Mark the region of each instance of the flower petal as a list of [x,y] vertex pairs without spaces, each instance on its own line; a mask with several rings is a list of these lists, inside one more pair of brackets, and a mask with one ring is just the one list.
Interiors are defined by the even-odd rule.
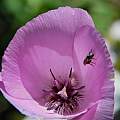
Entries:
[[[25,26],[18,30],[16,34],[11,42],[8,47],[3,58],[2,67],[2,76],[4,84],[6,89],[11,95],[16,97],[29,99],[30,97],[26,90],[27,89],[32,96],[33,97],[38,98],[39,94],[40,94],[41,86],[44,87],[41,83],[46,78],[41,76],[47,76],[51,77],[50,76],[49,68],[54,69],[56,75],[58,72],[60,75],[63,70],[62,74],[67,74],[67,73],[72,65],[71,55],[72,51],[71,51],[73,40],[74,32],[78,26],[87,25],[85,24],[90,25],[94,27],[94,24],[91,18],[87,13],[86,11],[79,9],[67,7],[63,7],[56,10],[53,10],[39,16],[26,24]],[[58,71],[56,70],[59,70],[55,68],[63,68]],[[58,65],[54,63],[58,63],[58,61],[60,61]],[[32,85],[34,81],[35,85]],[[65,22],[68,21],[67,23]]]
[[[19,29],[13,39],[10,43],[5,52],[2,63],[2,81],[5,89],[2,89],[3,93],[14,105],[14,102],[16,107],[17,105],[19,110],[23,109],[22,108],[26,110],[25,111],[31,112],[31,108],[29,108],[29,106],[24,107],[27,101],[28,102],[33,101],[32,97],[33,98],[38,101],[41,105],[42,100],[38,99],[40,94],[41,90],[46,87],[45,83],[49,84],[49,80],[50,79],[53,79],[49,71],[50,68],[53,69],[53,72],[58,75],[58,73],[63,76],[68,73],[71,67],[73,67],[72,58],[72,54],[73,40],[74,34],[77,28],[84,25],[89,25],[94,27],[94,24],[91,18],[87,13],[86,11],[79,9],[67,7],[63,7],[56,10],[53,10],[41,15],[29,22],[23,27]],[[46,76],[50,78],[49,79],[46,78]],[[25,104],[21,103],[24,101]],[[19,105],[19,101],[20,103],[21,101],[20,106]],[[32,104],[34,103],[29,103]]]
[[[76,33],[74,41],[74,61],[79,61],[80,65],[79,63],[78,65],[81,70],[80,73],[81,71],[82,78],[86,85],[86,97],[88,101],[88,102],[93,101],[95,101],[101,98],[101,91],[100,93],[101,88],[106,80],[108,80],[108,78],[112,78],[114,74],[113,71],[113,67],[111,62],[109,53],[108,52],[104,41],[102,37],[96,32],[95,28],[94,28],[90,26],[84,26],[80,28],[79,28],[77,32]],[[93,66],[88,64],[84,65],[84,63],[83,63],[86,57],[91,50],[92,49],[94,53],[94,57],[96,57],[92,60],[96,63]]]
[[109,99],[105,99],[101,100],[101,101],[97,109],[96,113],[95,120],[113,120],[114,119],[113,115],[114,101],[115,100]]
[[71,120],[113,120],[114,103],[114,81],[110,80],[107,80],[102,88],[102,97],[98,104],[99,105],[94,106],[92,109],[82,116],[79,116]]
[[[89,15],[85,10],[78,8],[65,7],[61,7],[56,10],[52,10],[39,16],[35,19],[34,18],[33,25],[34,23],[34,28],[39,31],[40,30],[52,28],[53,29],[57,28],[61,31],[68,32],[66,33],[74,34],[77,28],[82,26],[84,25],[88,25],[94,27],[94,24],[91,17]],[[37,28],[39,29],[36,29]]]
[[93,118],[94,118],[97,106],[96,104],[92,109],[90,109],[87,113],[82,116],[79,116],[71,120],[93,120]]
[[114,117],[113,116],[114,111],[113,113],[114,109],[114,81],[112,81],[108,80],[105,84],[103,88],[102,89],[102,98],[103,98],[99,104],[96,111],[95,120],[113,120]]
[[[44,100],[42,95],[43,90],[50,90],[49,86],[50,86],[53,80],[54,80],[50,72],[50,68],[51,69],[56,79],[59,79],[59,76],[65,77],[68,73],[69,74],[70,67],[73,66],[71,57],[67,56],[62,56],[58,53],[48,48],[39,46],[37,49],[33,44],[33,47],[29,48],[30,47],[26,48],[28,47],[25,48],[26,50],[25,54],[21,57],[18,59],[20,59],[19,66],[21,75],[21,79],[25,87],[29,92],[35,100],[37,100],[40,104],[44,105],[46,101],[43,101],[43,104],[42,101],[43,100]],[[27,64],[26,62],[27,60]]]
[[9,95],[3,90],[1,90],[6,99],[18,109],[21,113],[26,115],[30,117],[33,117],[39,119],[37,118],[52,119],[63,119],[61,120],[66,119],[71,119],[77,116],[80,116],[81,117],[92,109],[98,104],[96,103],[91,104],[88,108],[87,108],[83,111],[79,113],[78,114],[65,116],[54,113],[54,111],[49,111],[44,107],[40,106],[35,100],[31,99],[27,100],[28,99],[20,99],[12,97]]
[[1,71],[0,73],[0,91],[3,87],[3,84],[1,75]]
[[[12,51],[13,52],[9,51],[12,52],[7,55],[8,52],[6,52],[6,54],[4,56],[2,64],[2,73],[1,73],[3,85],[4,85],[4,89],[8,94],[17,98],[26,99],[31,99],[31,97],[24,87],[21,80],[20,76],[19,69],[17,62],[18,61],[13,58],[16,57],[14,54],[16,54]],[[8,47],[7,51],[9,49]],[[13,55],[14,57],[12,57]]]
[[1,71],[0,74],[0,91],[2,91],[3,90],[7,92],[4,85],[3,80],[2,82]]
[[56,114],[55,114],[52,112],[48,112],[45,107],[40,106],[35,100],[31,99],[27,100],[28,99],[19,99],[12,97],[9,95],[3,90],[1,90],[6,99],[18,109],[21,113],[26,115],[29,116],[37,118],[43,117],[44,118],[48,118],[46,117],[50,118],[59,117],[57,118],[62,117],[60,115]]

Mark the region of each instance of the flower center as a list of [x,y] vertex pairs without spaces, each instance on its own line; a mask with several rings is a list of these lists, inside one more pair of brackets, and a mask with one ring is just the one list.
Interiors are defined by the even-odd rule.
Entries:
[[[74,76],[72,76],[72,67],[70,70],[69,77],[68,79],[62,80],[57,80],[52,72],[51,68],[50,71],[50,72],[54,80],[53,79],[53,84],[50,89],[49,91],[45,90],[44,91],[46,94],[47,92],[46,97],[46,102],[45,106],[47,107],[47,110],[55,110],[53,111],[59,114],[66,115],[68,115],[72,113],[79,108],[80,100],[84,98],[82,93],[81,95],[80,91],[86,86],[82,86],[78,87],[78,83],[79,84],[77,80],[76,80]],[[76,81],[76,85],[75,83]]]
[[62,90],[57,93],[59,95],[65,99],[67,99],[68,96],[66,91],[66,87],[64,85],[64,88]]

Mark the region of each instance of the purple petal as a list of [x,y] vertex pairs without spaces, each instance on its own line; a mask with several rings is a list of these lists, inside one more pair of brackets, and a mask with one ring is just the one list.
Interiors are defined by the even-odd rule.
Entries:
[[31,117],[39,118],[52,119],[70,119],[75,117],[78,116],[82,117],[84,115],[88,112],[88,114],[90,110],[91,112],[91,108],[93,112],[94,106],[96,106],[97,103],[94,104],[90,106],[83,111],[79,113],[78,114],[65,116],[56,114],[52,111],[48,111],[45,107],[40,106],[37,102],[32,99],[27,99],[29,100],[25,99],[21,99],[15,98],[9,95],[3,90],[1,90],[1,91],[7,100],[17,108],[21,113]]
[[[54,74],[57,79],[62,75],[62,77],[66,76],[68,74],[68,70],[69,72],[71,66],[73,66],[71,57],[69,56],[62,56],[58,53],[54,51],[51,49],[40,46],[40,44],[39,43],[39,47],[34,47],[36,46],[29,48],[30,47],[24,49],[26,49],[26,54],[22,56],[22,57],[19,62],[19,66],[21,74],[21,78],[23,83],[25,87],[29,92],[32,96],[34,98],[41,104],[42,104],[42,99],[40,98],[42,94],[43,90],[49,90],[48,86],[49,87],[53,80],[53,78],[50,72],[50,70],[51,68]],[[27,60],[27,64],[26,62]],[[31,44],[32,46],[32,43]],[[43,104],[44,106],[44,103]]]
[[[8,94],[17,98],[26,99],[30,99],[31,97],[24,87],[21,80],[20,76],[19,69],[17,62],[18,61],[13,58],[17,56],[13,55],[16,53],[14,52],[13,54],[10,50],[8,51],[12,53],[10,53],[7,55],[8,52],[6,51],[6,55],[5,53],[2,65],[2,71],[1,75],[2,77],[2,81],[4,85],[4,90],[6,90]],[[10,48],[6,49],[8,50]]]
[[[57,73],[61,74],[61,70],[57,71],[56,72],[56,68],[64,68],[62,74],[64,73],[65,74],[68,70],[68,66],[72,67],[72,62],[70,57],[72,52],[71,53],[72,42],[73,44],[72,34],[69,33],[74,33],[77,27],[80,26],[85,25],[89,25],[94,26],[93,22],[91,18],[87,13],[86,11],[79,9],[67,7],[62,7],[64,8],[60,8],[57,10],[53,10],[41,15],[34,19],[30,22],[20,29],[18,31],[5,52],[2,65],[3,66],[2,75],[4,84],[7,91],[14,96],[18,97],[29,98],[28,94],[23,86],[23,83],[25,86],[33,96],[38,98],[38,94],[40,90],[42,80],[46,79],[48,79],[41,76],[49,76],[50,78],[49,72],[50,67],[52,69]],[[35,86],[31,83],[36,83],[36,85]],[[65,56],[65,58],[59,57],[61,56]],[[54,66],[54,63],[58,63],[56,64]],[[30,79],[29,83],[27,80],[29,80]],[[50,59],[48,62],[48,58]],[[66,23],[67,20],[67,25]],[[41,81],[39,80],[42,79]]]
[[[49,85],[51,80],[53,79],[49,71],[51,67],[57,78],[60,75],[65,76],[73,65],[72,56],[73,39],[76,29],[84,25],[88,25],[94,27],[94,24],[91,18],[87,13],[86,11],[79,9],[67,7],[62,7],[64,8],[60,8],[57,10],[53,10],[41,15],[29,22],[23,27],[19,29],[11,42],[5,52],[2,63],[2,82],[4,83],[0,83],[0,84],[4,85],[5,89],[5,90],[2,89],[3,93],[9,101],[16,106],[20,111],[24,111],[23,109],[29,113],[31,114],[31,112],[35,110],[30,108],[29,108],[35,101],[31,98],[35,98],[41,105],[43,101],[39,98],[41,93],[41,91],[45,89],[47,85]],[[38,105],[35,109],[39,110]],[[26,102],[30,102],[27,105]]]
[[[106,80],[113,77],[113,68],[105,43],[102,37],[97,33],[95,29],[89,26],[83,26],[76,32],[74,46],[74,61],[77,61],[81,64],[78,64],[82,78],[86,85],[86,97],[88,101],[88,102],[93,101],[95,101],[101,98],[101,91],[100,93],[101,88]],[[92,49],[94,53],[94,57],[93,61],[96,63],[93,66],[89,64],[84,65],[84,63],[83,63],[86,57],[91,50]]]
[[104,87],[102,89],[102,99],[98,106],[96,111],[95,120],[113,120],[114,116],[113,115],[114,111],[113,113],[114,109],[114,81],[112,81],[108,80],[104,85]]
[[71,120],[113,120],[114,116],[113,118],[114,104],[114,81],[110,80],[107,80],[102,88],[102,96],[100,101],[98,105],[99,106],[95,106],[84,115],[83,116],[79,116]]
[[39,116],[44,118],[48,118],[46,117],[50,118],[59,117],[57,118],[62,117],[57,114],[55,114],[52,112],[48,112],[45,107],[40,106],[37,102],[32,99],[26,100],[28,99],[19,99],[9,96],[5,91],[1,90],[6,99],[12,104],[23,114],[28,115],[26,116],[36,117],[37,118],[38,117],[39,119]]
[[49,118],[50,116],[53,117],[54,117],[54,115],[49,113],[48,112],[45,108],[41,106],[35,101],[31,98],[27,99],[27,96],[24,100],[23,96],[22,98],[19,97],[18,99],[17,96],[14,96],[7,91],[6,90],[6,89],[2,80],[1,73],[0,74],[0,90],[6,99],[18,109],[21,113],[26,115],[28,116],[37,117],[35,116],[40,117],[38,116],[42,117],[46,117],[48,114]]
[[44,29],[49,29],[49,28],[54,30],[56,28],[61,31],[62,31],[72,34],[70,33],[74,34],[77,28],[82,26],[84,25],[88,25],[94,27],[94,24],[91,17],[89,15],[85,10],[78,8],[65,7],[61,7],[56,10],[53,10],[43,14],[39,16],[33,21],[33,25],[35,29],[38,28],[37,30]]
[[96,113],[95,120],[113,120],[114,118],[113,114],[114,102],[112,99],[105,99],[101,100],[101,101],[97,109]]
[[93,108],[88,111],[85,115],[76,117],[77,118],[71,119],[74,120],[93,120],[93,119],[95,115],[97,105],[96,104]]
[[[53,79],[50,73],[50,68],[52,69],[57,79],[59,75],[66,76],[73,65],[72,64],[72,59],[69,54],[71,50],[65,51],[67,52],[62,51],[66,49],[61,50],[61,46],[67,45],[67,40],[70,40],[64,34],[58,33],[54,34],[48,31],[37,34],[38,33],[34,33],[35,35],[32,34],[26,38],[20,39],[20,34],[23,34],[20,32],[18,32],[9,46],[6,51],[3,60],[3,64],[2,79],[4,83],[5,87],[9,94],[17,98],[20,98],[29,99],[31,94],[33,98],[34,98],[41,104],[45,101],[42,101],[40,97],[42,90],[48,89],[45,87],[49,87],[50,81],[53,80]],[[51,43],[49,47],[49,37],[51,37],[51,41],[53,40],[54,45],[59,34],[59,36],[62,36],[57,39],[61,39],[61,44],[59,44],[60,49],[59,47],[58,49],[56,48],[59,46],[53,45]],[[16,43],[18,42],[22,42],[20,44]],[[21,41],[24,40],[26,41]]]
[[1,71],[0,73],[0,91],[3,87],[3,84],[1,75]]
[[4,85],[3,80],[2,82],[1,71],[0,74],[0,91],[2,91],[2,90],[7,92]]

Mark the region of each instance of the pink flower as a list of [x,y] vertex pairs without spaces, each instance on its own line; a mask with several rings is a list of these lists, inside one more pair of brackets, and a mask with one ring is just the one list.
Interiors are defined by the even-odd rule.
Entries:
[[37,17],[18,30],[14,37],[8,46],[3,57],[2,64],[2,69],[0,83],[1,90],[6,99],[12,103],[20,112],[28,116],[36,117],[37,118],[41,117],[50,119],[61,119],[84,120],[113,120],[114,96],[114,87],[112,79],[113,77],[113,68],[108,51],[106,47],[104,39],[100,35],[96,30],[93,22],[91,18],[86,11],[76,8],[62,7],[56,10],[52,10]]

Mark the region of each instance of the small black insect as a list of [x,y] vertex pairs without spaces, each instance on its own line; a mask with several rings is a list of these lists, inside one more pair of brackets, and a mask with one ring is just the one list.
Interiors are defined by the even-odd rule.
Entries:
[[93,62],[93,59],[95,59],[94,57],[95,55],[93,49],[91,49],[86,57],[83,62],[84,66],[85,65],[89,64],[93,66],[96,64]]

